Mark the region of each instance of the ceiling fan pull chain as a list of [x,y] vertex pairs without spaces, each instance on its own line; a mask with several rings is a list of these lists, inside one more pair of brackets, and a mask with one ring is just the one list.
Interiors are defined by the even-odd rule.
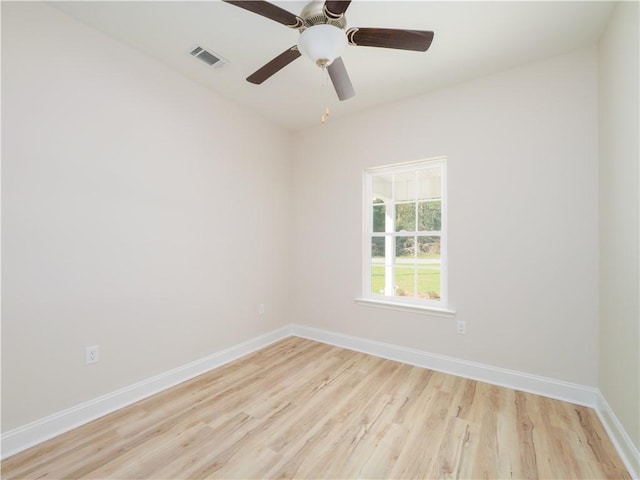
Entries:
[[330,113],[329,107],[326,107],[324,112],[322,116],[321,117],[321,124],[326,124],[324,123],[328,120]]
[[321,117],[321,124],[325,124],[328,119],[330,114],[330,110],[328,106],[329,102],[330,95],[329,84],[329,77],[327,69],[325,65],[321,66],[322,74],[322,90],[326,106],[323,113]]

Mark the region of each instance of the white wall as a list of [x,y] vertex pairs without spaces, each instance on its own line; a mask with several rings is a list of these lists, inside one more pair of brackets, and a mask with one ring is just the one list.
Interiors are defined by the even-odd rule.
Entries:
[[[597,386],[597,337],[598,321],[597,263],[598,248],[597,69],[595,48],[590,48],[345,118],[332,117],[328,123],[296,135],[294,153],[294,193],[296,212],[295,320],[316,327],[589,386]],[[467,324],[467,336],[456,335],[454,319],[374,308],[353,304],[361,289],[362,170],[367,167],[439,156],[448,155],[450,302]]]
[[[8,430],[197,359],[288,323],[289,274],[286,233],[290,186],[289,134],[172,72],[152,60],[88,28],[44,3],[2,3],[2,229],[3,233],[2,386],[2,429]],[[101,362],[88,368],[84,364],[84,346],[100,344]],[[266,303],[266,316],[257,315],[260,302]]]
[[[640,134],[639,108],[640,62],[639,33],[640,15],[638,2],[621,2],[615,9],[599,44],[600,194],[600,275],[599,386],[605,398],[639,451],[640,449],[640,313],[639,302],[640,238],[639,234]],[[636,470],[640,472],[640,465],[636,465]]]

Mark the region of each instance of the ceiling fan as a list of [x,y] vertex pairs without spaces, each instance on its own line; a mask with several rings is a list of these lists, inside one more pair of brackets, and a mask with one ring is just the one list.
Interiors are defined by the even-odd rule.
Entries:
[[344,64],[340,56],[346,45],[390,48],[425,52],[430,46],[434,36],[433,31],[377,28],[361,28],[353,27],[346,29],[345,13],[352,0],[314,0],[305,6],[299,16],[264,0],[253,1],[247,0],[223,0],[228,3],[275,21],[300,32],[298,43],[277,56],[248,77],[247,81],[259,85],[303,54],[327,71],[340,101],[354,97],[355,93]]

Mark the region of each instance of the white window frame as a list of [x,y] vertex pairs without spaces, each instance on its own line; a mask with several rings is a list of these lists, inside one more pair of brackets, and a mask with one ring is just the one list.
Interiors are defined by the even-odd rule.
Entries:
[[[387,308],[404,311],[417,312],[433,315],[452,317],[455,313],[448,303],[448,284],[447,211],[448,207],[447,188],[447,157],[436,157],[428,159],[376,167],[366,169],[363,174],[363,220],[362,251],[363,255],[362,268],[362,296],[355,299],[357,303],[367,306]],[[439,165],[442,173],[441,180],[441,226],[440,230],[441,266],[441,291],[439,300],[430,300],[390,295],[379,295],[371,292],[371,270],[372,266],[371,245],[373,230],[372,200],[374,195],[373,188],[373,178],[379,175],[399,174]],[[390,240],[396,237],[390,235]]]

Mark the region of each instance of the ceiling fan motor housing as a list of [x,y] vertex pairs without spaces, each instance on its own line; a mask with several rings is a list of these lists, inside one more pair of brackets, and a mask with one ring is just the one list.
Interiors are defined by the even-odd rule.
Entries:
[[301,32],[312,26],[323,24],[332,25],[342,30],[344,30],[346,26],[346,17],[342,14],[337,17],[330,16],[325,14],[324,5],[324,1],[320,0],[314,0],[305,6],[301,12],[300,17],[303,21],[303,25],[297,28]]

